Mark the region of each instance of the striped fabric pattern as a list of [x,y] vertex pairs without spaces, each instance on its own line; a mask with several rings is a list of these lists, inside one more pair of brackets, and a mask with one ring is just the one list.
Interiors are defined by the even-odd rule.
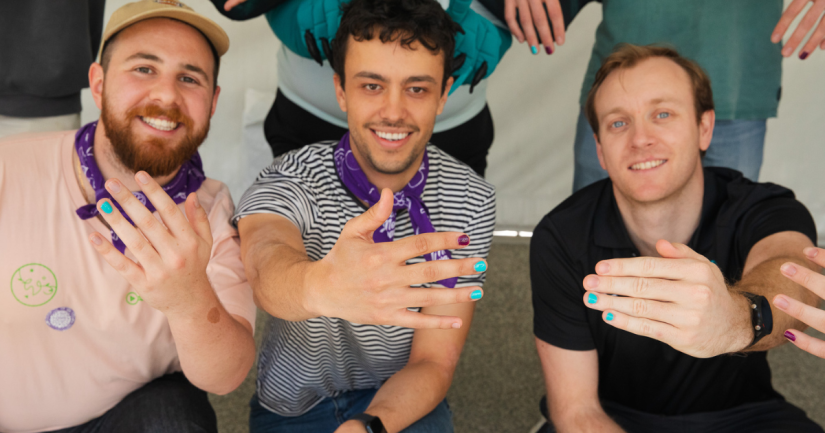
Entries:
[[[300,322],[288,322],[269,315],[259,355],[257,389],[261,405],[282,416],[303,415],[323,399],[351,390],[376,388],[406,365],[410,353],[413,329],[390,326],[362,325],[331,317],[320,317]],[[306,146],[281,156],[262,172],[241,199],[233,223],[248,215],[266,213],[281,215],[294,223],[300,230],[309,258],[314,261],[323,258],[335,244],[346,222],[367,210],[340,182],[333,161],[334,141]],[[452,251],[453,258],[488,257],[495,221],[495,189],[470,169],[433,145],[428,145],[430,172],[422,198],[436,231],[466,232],[472,240],[469,247]],[[397,218],[395,240],[414,234],[408,213],[400,212]],[[483,285],[484,274],[459,278],[457,287]],[[406,262],[410,264],[425,262],[422,256]]]

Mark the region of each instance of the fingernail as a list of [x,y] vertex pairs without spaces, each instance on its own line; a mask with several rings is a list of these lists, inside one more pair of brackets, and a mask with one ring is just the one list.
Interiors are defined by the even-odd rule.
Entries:
[[818,254],[818,249],[813,247],[808,247],[803,250],[807,257],[812,258],[816,257]]
[[199,199],[196,192],[193,198],[193,203],[195,207],[196,208],[200,208],[201,206],[199,202]]
[[470,244],[470,240],[469,236],[465,235],[463,235],[459,237],[458,240],[459,245],[464,246],[466,246]]
[[797,273],[797,269],[793,265],[789,264],[783,264],[780,269],[785,275],[789,276],[793,276]]
[[551,55],[553,53],[553,49],[549,46],[545,46],[545,50],[547,55]]
[[600,281],[598,277],[591,275],[586,278],[586,285],[591,288],[595,288],[599,286]]
[[789,303],[787,299],[785,297],[781,296],[777,296],[774,300],[774,305],[783,310],[787,309],[789,307]]
[[807,52],[802,52],[799,56],[799,57],[801,60],[805,60],[808,57],[809,53]]
[[784,337],[793,342],[795,342],[796,338],[794,334],[793,333],[789,331],[785,331],[783,335],[784,335]]
[[607,313],[606,318],[607,321],[612,321],[614,319],[614,315],[611,313]]
[[111,180],[106,183],[106,186],[107,184],[109,190],[113,193],[117,193],[121,191],[121,189],[119,181],[115,180]]
[[474,266],[474,270],[477,272],[482,272],[486,271],[487,267],[486,263],[483,261],[478,261]]
[[101,245],[103,241],[102,237],[98,234],[96,233],[92,235],[92,242],[96,245]]
[[481,290],[476,290],[472,292],[470,297],[471,297],[472,300],[477,300],[482,298],[482,294]]
[[149,183],[149,177],[147,173],[140,171],[136,176],[139,182],[145,185]]
[[530,47],[530,48],[533,55],[536,55],[538,52],[537,47],[533,46]]
[[598,264],[596,268],[599,273],[603,274],[609,272],[610,268],[610,264],[606,262],[602,262]]
[[108,201],[106,201],[101,205],[101,209],[104,213],[109,214],[111,214],[113,210],[113,209],[111,205]]
[[462,325],[458,322],[456,322],[452,324],[452,328],[457,329],[459,329],[461,326]]
[[587,302],[590,304],[594,304],[597,303],[598,299],[597,295],[590,293],[588,296]]

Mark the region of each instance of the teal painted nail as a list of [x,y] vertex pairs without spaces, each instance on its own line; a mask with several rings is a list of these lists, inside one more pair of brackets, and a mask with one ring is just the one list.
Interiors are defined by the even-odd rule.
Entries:
[[615,316],[611,313],[607,313],[606,318],[607,321],[612,321],[614,317]]
[[471,299],[473,300],[477,300],[481,298],[482,297],[482,293],[481,290],[476,290],[471,293]]
[[113,209],[110,203],[107,201],[108,202],[104,202],[101,206],[101,208],[105,214],[111,214],[113,210]]
[[533,46],[531,46],[531,51],[533,55],[537,55],[538,51],[537,47]]
[[590,304],[595,304],[598,300],[598,298],[596,294],[590,293],[588,296],[587,302]]
[[486,271],[487,267],[486,263],[483,261],[478,261],[474,266],[474,270],[477,272],[482,272]]

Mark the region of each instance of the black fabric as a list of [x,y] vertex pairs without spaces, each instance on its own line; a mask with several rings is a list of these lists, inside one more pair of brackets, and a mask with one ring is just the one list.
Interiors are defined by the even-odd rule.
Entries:
[[[708,359],[697,359],[684,354],[661,342],[622,331],[603,322],[600,311],[587,308],[583,303],[582,278],[594,272],[596,262],[607,259],[635,257],[639,255],[627,232],[617,206],[610,180],[605,179],[580,190],[557,207],[540,222],[533,234],[530,253],[535,336],[552,345],[569,350],[597,350],[599,361],[599,397],[647,413],[670,416],[723,410],[749,403],[783,398],[771,387],[771,375],[765,352],[751,353],[746,356],[723,355]],[[784,231],[801,232],[816,242],[816,230],[812,217],[805,207],[795,199],[792,191],[777,185],[752,183],[733,170],[722,168],[704,168],[705,184],[701,220],[688,245],[717,264],[729,282],[739,281],[749,251],[756,242],[772,234]]]
[[[264,123],[264,133],[275,157],[308,144],[340,139],[347,130],[325,121],[305,110],[289,99],[279,90]],[[433,134],[430,142],[455,158],[469,166],[483,177],[487,164],[486,158],[494,138],[494,129],[492,117],[489,108],[485,105],[484,109],[477,115],[463,124],[451,129]]]
[[0,115],[19,117],[45,117],[77,113],[81,111],[80,90],[88,86],[88,70],[96,55],[102,31],[105,0],[29,0],[25,1],[0,1],[0,41],[5,41],[0,46]]
[[230,11],[226,11],[224,7],[228,0],[210,0],[221,14],[233,20],[246,20],[254,18],[263,14],[285,3],[290,0],[250,0],[239,4],[233,7]]

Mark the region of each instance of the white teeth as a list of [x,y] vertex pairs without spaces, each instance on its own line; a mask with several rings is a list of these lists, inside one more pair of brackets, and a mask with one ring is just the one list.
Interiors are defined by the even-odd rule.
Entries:
[[375,131],[378,136],[383,139],[391,141],[397,141],[407,137],[410,133],[388,133],[379,131]]
[[156,129],[163,131],[170,131],[176,128],[178,124],[174,122],[168,121],[163,119],[147,117],[140,117],[144,122]]
[[654,168],[659,166],[663,164],[667,160],[664,159],[660,160],[656,160],[633,164],[631,167],[632,170],[644,170]]

